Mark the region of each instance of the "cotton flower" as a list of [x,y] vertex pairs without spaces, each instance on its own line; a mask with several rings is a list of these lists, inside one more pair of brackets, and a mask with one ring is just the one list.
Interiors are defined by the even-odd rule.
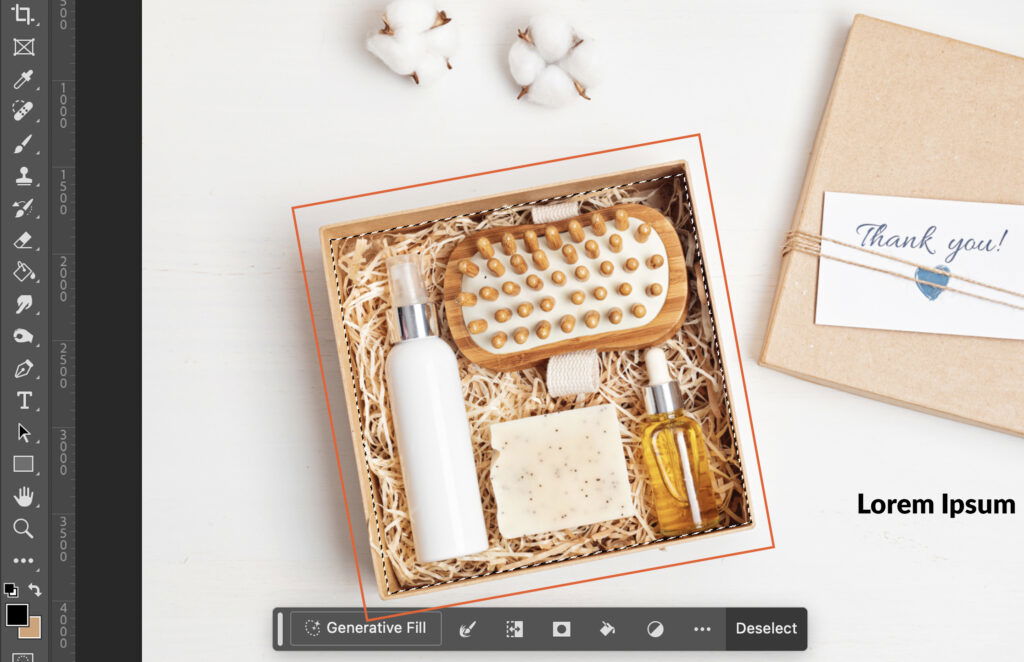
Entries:
[[543,15],[532,18],[527,29],[519,31],[518,38],[511,47],[508,56],[510,71],[514,80],[522,87],[519,97],[546,106],[562,106],[578,97],[590,99],[587,93],[588,88],[598,83],[600,78],[600,62],[597,49],[592,39],[582,37],[564,18],[551,15]]
[[383,28],[367,38],[366,48],[395,73],[412,78],[417,84],[428,85],[452,68],[450,60],[457,48],[457,30],[445,12],[437,10],[431,0],[395,0],[386,7],[383,19]]

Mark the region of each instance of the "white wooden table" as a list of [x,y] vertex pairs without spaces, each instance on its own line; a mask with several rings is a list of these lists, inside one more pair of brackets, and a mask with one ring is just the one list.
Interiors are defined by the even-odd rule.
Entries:
[[[594,101],[554,112],[518,103],[503,62],[515,29],[545,2],[444,2],[463,29],[463,47],[454,73],[431,89],[416,89],[388,73],[361,48],[361,36],[373,27],[378,3],[313,0],[306,2],[149,0],[144,15],[144,632],[147,661],[301,658],[271,651],[270,614],[274,606],[359,604],[289,210],[296,203],[694,132],[703,134],[778,546],[773,551],[510,599],[503,604],[538,605],[806,606],[810,612],[810,652],[800,660],[1013,658],[1024,589],[1019,553],[1024,543],[1021,518],[880,517],[856,515],[857,496],[1020,497],[1024,441],[815,386],[756,366],[777,273],[779,251],[800,188],[808,154],[849,24],[857,11],[1023,55],[1024,5],[1010,1],[940,2],[630,2],[566,0],[554,4],[604,41],[612,58],[606,85],[593,90]],[[650,90],[657,104],[638,108],[630,90]],[[436,604],[420,598],[401,605]]]

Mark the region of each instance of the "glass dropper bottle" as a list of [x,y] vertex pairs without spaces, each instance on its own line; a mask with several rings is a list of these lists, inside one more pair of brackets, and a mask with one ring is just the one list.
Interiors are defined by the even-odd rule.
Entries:
[[720,516],[714,490],[705,438],[700,424],[684,411],[682,395],[677,383],[670,377],[665,352],[659,348],[649,348],[644,356],[650,382],[643,390],[646,414],[642,419],[644,426],[641,438],[643,456],[653,491],[657,533],[666,537],[715,527],[719,524]]

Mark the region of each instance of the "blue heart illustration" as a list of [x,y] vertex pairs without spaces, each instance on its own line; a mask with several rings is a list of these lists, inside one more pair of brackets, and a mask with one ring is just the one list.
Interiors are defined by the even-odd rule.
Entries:
[[[915,276],[918,282],[915,284],[925,297],[932,301],[936,300],[948,283],[950,279],[949,272],[949,268],[943,265],[939,265],[934,269],[945,273],[938,273],[920,268],[916,269]],[[928,283],[934,283],[935,285],[928,284],[920,281],[925,281]]]

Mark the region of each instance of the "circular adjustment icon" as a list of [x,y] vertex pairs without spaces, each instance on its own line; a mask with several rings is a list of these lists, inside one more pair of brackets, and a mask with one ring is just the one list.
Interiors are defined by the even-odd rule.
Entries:
[[647,626],[646,630],[648,635],[653,638],[657,638],[661,637],[664,632],[664,625],[659,621],[651,621]]

